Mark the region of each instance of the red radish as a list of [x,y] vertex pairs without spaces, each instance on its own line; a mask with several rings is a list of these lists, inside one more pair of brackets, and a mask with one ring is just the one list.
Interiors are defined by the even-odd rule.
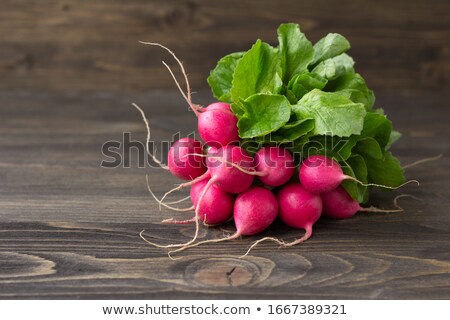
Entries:
[[253,187],[238,195],[235,202],[234,209],[234,218],[236,229],[235,237],[242,235],[254,235],[259,233],[264,230],[276,219],[278,211],[278,206],[276,198],[271,191],[262,187]]
[[337,188],[331,191],[321,194],[321,197],[323,205],[323,212],[324,216],[337,219],[344,219],[349,218],[355,215],[358,211],[362,210],[360,204],[351,197],[343,187],[339,186]]
[[416,180],[410,180],[398,186],[394,187],[370,183],[364,183],[350,176],[344,174],[338,162],[331,158],[321,155],[313,155],[304,159],[300,167],[299,174],[300,181],[304,188],[310,192],[316,194],[325,193],[335,189],[345,180],[352,180],[364,186],[375,186],[390,189],[397,189],[411,182],[420,183]]
[[225,146],[231,143],[239,141],[239,138],[237,124],[237,117],[232,112],[229,104],[220,102],[218,103],[214,103],[203,109],[202,112],[198,114],[198,127],[199,133],[204,142],[210,146],[218,148],[222,146]]
[[287,150],[281,147],[267,146],[260,149],[255,155],[255,167],[257,172],[260,173],[259,178],[263,183],[269,186],[281,186],[290,180],[295,170],[295,164],[291,153]]
[[300,181],[303,187],[310,192],[317,194],[327,192],[337,188],[344,179],[349,178],[343,172],[339,164],[334,160],[325,156],[319,155],[313,155],[303,160],[303,161],[300,167],[299,174]]
[[277,199],[270,190],[262,187],[252,187],[239,194],[234,203],[234,211],[233,215],[236,227],[236,232],[231,236],[219,239],[207,240],[187,245],[184,246],[169,253],[179,252],[192,247],[207,243],[218,242],[230,240],[237,238],[243,235],[246,236],[254,235],[264,230],[276,219],[278,211],[278,206]]
[[[399,212],[404,211],[397,204],[396,206],[400,209],[392,210],[388,210],[380,209],[373,207],[365,208],[361,207],[359,203],[351,197],[343,187],[339,186],[338,188],[329,192],[322,194],[321,195],[323,206],[323,215],[330,218],[343,219],[350,218],[360,211],[367,212]],[[393,201],[396,203],[396,200]]]
[[306,230],[305,234],[302,238],[295,241],[289,245],[293,245],[307,240],[312,234],[312,226],[320,217],[322,210],[322,202],[320,196],[310,193],[298,183],[291,183],[282,187],[277,196],[279,207],[279,215],[283,222],[292,227]]
[[232,195],[221,190],[217,186],[213,185],[206,192],[201,203],[199,205],[199,198],[208,181],[204,180],[199,182],[198,182],[191,187],[191,200],[195,208],[199,207],[197,211],[198,213],[198,218],[206,224],[213,225],[224,223],[232,217],[233,213],[233,208],[235,199]]
[[233,145],[229,145],[218,149],[212,148],[209,150],[206,162],[207,167],[212,179],[214,179],[214,184],[223,191],[231,193],[239,193],[249,188],[254,180],[254,175],[251,174],[251,170],[254,170],[254,163],[253,159],[245,150],[238,146]]
[[168,154],[168,168],[173,175],[184,180],[191,180],[200,176],[206,172],[206,167],[202,157],[195,154],[203,154],[203,148],[201,142],[192,138],[181,138],[172,145]]

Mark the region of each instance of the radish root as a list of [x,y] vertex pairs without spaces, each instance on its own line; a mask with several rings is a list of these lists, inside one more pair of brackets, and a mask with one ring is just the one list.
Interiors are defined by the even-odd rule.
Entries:
[[180,67],[182,73],[186,84],[186,93],[184,92],[176,78],[170,67],[162,60],[163,65],[167,68],[179,90],[185,100],[198,118],[199,112],[203,111],[203,107],[196,105],[192,102],[191,96],[191,92],[189,80],[186,72],[182,63],[179,59],[170,49],[163,45],[158,43],[138,41],[142,44],[155,46],[159,46],[168,52],[173,57]]
[[146,117],[144,112],[136,103],[132,103],[132,107],[133,105],[141,114],[143,120],[145,124],[147,132],[146,145],[145,147],[146,149],[147,154],[151,157],[153,161],[159,165],[162,169],[169,170],[168,166],[167,166],[160,161],[150,152],[148,148],[150,143],[150,136],[151,136],[149,123]]
[[233,235],[223,238],[215,239],[211,239],[197,242],[169,252],[169,256],[170,256],[174,253],[177,253],[193,247],[208,243],[215,243],[230,240],[232,240],[240,237],[240,234],[236,233],[233,234]]
[[364,183],[351,176],[345,175],[345,180],[350,180],[356,182],[361,185],[366,187],[371,186],[384,188],[388,189],[395,190],[404,186],[411,183],[415,183],[419,186],[420,185],[419,181],[415,180],[411,180],[407,181],[406,182],[394,187],[390,186],[383,185],[372,183]]
[[403,165],[403,169],[407,169],[423,163],[424,163],[437,160],[441,158],[444,155],[440,154],[438,156],[426,158],[419,160],[416,161],[412,163],[408,164],[404,166]]
[[195,217],[193,217],[193,218],[185,220],[175,220],[172,218],[166,219],[162,221],[161,222],[161,223],[170,224],[187,224],[194,223],[195,221]]
[[165,202],[165,203],[170,205],[171,204],[177,204],[185,201],[190,199],[190,196],[186,196],[188,197],[185,197],[181,199],[168,202]]
[[176,191],[181,189],[192,185],[198,182],[208,178],[210,177],[210,174],[207,170],[205,173],[198,177],[192,180],[185,183],[180,184],[174,188],[166,192],[160,200],[162,203],[166,197],[170,194]]
[[304,235],[300,238],[291,242],[286,242],[277,238],[271,237],[265,237],[254,242],[252,244],[244,255],[243,255],[238,258],[243,258],[247,256],[253,248],[257,246],[260,243],[266,241],[271,241],[276,243],[280,245],[280,247],[289,247],[294,246],[307,240],[311,237],[312,233],[312,226],[307,226],[305,229],[306,231]]
[[[151,189],[149,181],[149,177],[147,174],[146,177],[147,189],[154,199],[159,205],[161,210],[161,206],[163,206],[171,210],[179,212],[186,212],[194,210],[194,207],[192,206],[188,208],[176,208],[171,206],[167,203],[164,203],[162,200],[158,199]],[[185,197],[187,198],[180,199],[183,200],[187,199],[190,197]],[[176,201],[173,203],[177,203],[181,201],[179,200],[177,201]]]
[[366,208],[361,208],[361,210],[359,211],[366,212],[374,212],[387,213],[404,212],[404,208],[399,205],[398,202],[399,199],[407,197],[412,198],[419,201],[423,201],[423,199],[417,197],[410,194],[403,194],[396,196],[393,201],[394,205],[397,209],[381,209],[373,206]]

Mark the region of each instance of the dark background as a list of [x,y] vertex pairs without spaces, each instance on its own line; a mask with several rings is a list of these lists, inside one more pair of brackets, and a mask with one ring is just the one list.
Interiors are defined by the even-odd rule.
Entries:
[[[0,0],[0,298],[5,299],[151,299],[198,299],[450,299],[450,166],[449,85],[450,63],[450,4],[449,0],[341,1],[210,1],[82,0],[74,1],[28,0]],[[407,178],[420,180],[421,186],[408,185],[394,192],[374,191],[371,201],[378,208],[392,208],[394,197],[403,193],[411,194],[421,199],[405,198],[399,200],[405,212],[387,214],[362,212],[347,220],[320,219],[315,225],[313,238],[295,248],[279,249],[272,243],[261,243],[246,259],[238,259],[259,236],[272,236],[290,240],[303,234],[303,230],[290,229],[278,222],[261,235],[193,248],[175,261],[170,260],[164,250],[151,247],[138,237],[141,230],[154,242],[169,244],[187,241],[193,234],[193,226],[169,226],[158,223],[169,216],[184,220],[191,215],[160,210],[145,188],[145,175],[149,174],[153,190],[159,197],[179,182],[161,169],[137,168],[137,156],[132,154],[131,168],[100,168],[102,145],[109,140],[122,141],[123,132],[131,132],[132,140],[145,141],[146,132],[139,113],[129,105],[135,101],[148,113],[154,141],[168,140],[175,132],[190,133],[196,128],[196,119],[180,96],[161,60],[176,66],[170,56],[158,48],[141,45],[138,40],[160,42],[172,48],[184,62],[195,94],[194,101],[206,105],[213,100],[205,79],[219,58],[228,53],[248,49],[257,37],[276,45],[276,29],[281,22],[297,22],[313,43],[330,32],[339,32],[350,40],[357,69],[377,95],[376,106],[383,107],[403,137],[393,146],[393,153],[405,164],[443,153],[441,159],[406,169]],[[231,224],[221,228],[202,228],[199,237],[203,239],[223,237],[224,230],[234,230]],[[167,199],[174,200],[189,194],[187,189]]]
[[276,45],[276,29],[281,22],[295,22],[300,24],[302,30],[313,43],[329,32],[338,32],[347,37],[352,45],[350,53],[356,61],[356,67],[373,89],[406,92],[444,92],[449,89],[450,59],[449,2],[445,0],[358,1],[354,0],[326,1],[322,0],[292,1],[244,1],[240,0],[220,1],[177,1],[119,0],[61,1],[43,0],[37,1],[1,0],[0,8],[0,89],[34,89],[100,91],[98,90],[147,91],[157,88],[174,88],[172,80],[161,64],[161,58],[174,62],[158,49],[137,44],[139,40],[157,42],[167,45],[183,60],[190,75],[193,89],[198,90],[206,87],[206,78],[220,57],[228,53],[248,49],[257,38]]

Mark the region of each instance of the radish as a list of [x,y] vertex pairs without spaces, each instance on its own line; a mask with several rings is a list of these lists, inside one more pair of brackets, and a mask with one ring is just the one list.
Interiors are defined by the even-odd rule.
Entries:
[[184,92],[169,66],[163,61],[164,66],[167,68],[183,97],[194,112],[198,119],[198,129],[201,137],[205,143],[211,146],[218,147],[225,146],[233,142],[238,142],[239,139],[237,123],[238,119],[232,112],[229,104],[220,102],[218,103],[214,103],[205,108],[192,102],[189,81],[185,70],[181,62],[175,54],[168,48],[158,43],[142,42],[142,44],[158,46],[170,53],[179,65],[185,80],[187,89],[186,88],[187,93]]
[[337,219],[344,219],[349,218],[356,214],[358,211],[362,210],[359,203],[352,198],[346,191],[343,187],[339,186],[337,188],[328,192],[321,194],[321,197],[323,205],[323,212],[324,216]]
[[238,195],[235,202],[234,209],[234,215],[233,215],[236,227],[236,232],[232,239],[243,235],[255,235],[266,229],[276,218],[278,213],[278,204],[276,198],[271,191],[262,187],[253,187]]
[[284,184],[290,180],[295,170],[295,166],[293,158],[290,152],[282,147],[267,146],[260,149],[255,155],[255,165],[256,171],[260,173],[259,178],[263,183],[269,186],[279,186]]
[[170,252],[169,254],[182,251],[188,248],[194,247],[202,244],[216,242],[220,242],[235,239],[241,236],[249,236],[257,234],[269,227],[276,218],[278,211],[278,205],[277,200],[271,191],[263,187],[252,187],[239,194],[235,201],[233,217],[235,222],[236,231],[233,235],[224,238],[207,240],[184,246],[176,250]]
[[306,240],[312,235],[312,226],[320,217],[322,210],[322,202],[320,196],[310,193],[298,183],[291,183],[282,187],[277,196],[280,210],[279,211],[280,217],[284,223],[292,227],[300,229],[305,229],[306,231],[305,235],[301,238],[285,245],[287,246],[291,246]]
[[195,208],[199,207],[197,211],[198,213],[198,218],[206,224],[213,225],[224,223],[230,219],[233,215],[234,197],[230,194],[220,190],[217,186],[213,185],[206,192],[201,203],[199,203],[199,198],[203,190],[208,183],[206,180],[202,180],[193,185],[190,192],[191,200]]
[[212,180],[217,187],[226,192],[233,193],[238,193],[242,192],[250,187],[254,179],[254,160],[245,150],[238,146],[232,145],[228,145],[218,149],[214,148],[210,148],[206,161],[206,164]]
[[200,141],[192,138],[181,138],[172,145],[168,154],[168,167],[170,172],[177,177],[184,180],[191,180],[200,176],[206,172],[206,167],[201,156],[196,155],[203,153],[203,147]]
[[337,188],[342,181],[350,177],[344,174],[339,164],[333,159],[320,155],[313,155],[303,160],[299,170],[299,175],[300,181],[303,187],[310,192],[317,194],[327,192]]
[[325,193],[335,189],[345,180],[352,180],[364,186],[375,186],[390,189],[397,189],[411,182],[420,183],[416,180],[410,180],[398,186],[394,187],[370,183],[364,183],[353,177],[344,174],[338,162],[331,158],[321,155],[312,155],[303,160],[299,170],[299,175],[300,181],[304,188],[311,193],[318,194]]
[[[397,197],[394,201],[398,209],[394,210],[389,210],[379,209],[375,207],[364,208],[360,206],[358,202],[351,197],[343,187],[340,186],[334,190],[324,193],[320,195],[322,200],[323,206],[323,215],[330,218],[343,219],[350,218],[360,211],[367,212],[400,212],[404,210],[396,204]],[[403,196],[410,196],[408,195],[400,195]]]
[[237,125],[237,118],[232,112],[229,104],[218,102],[219,103],[214,103],[203,109],[204,110],[198,114],[198,129],[200,136],[205,143],[212,147],[218,147],[225,146],[231,143],[240,141],[239,140]]

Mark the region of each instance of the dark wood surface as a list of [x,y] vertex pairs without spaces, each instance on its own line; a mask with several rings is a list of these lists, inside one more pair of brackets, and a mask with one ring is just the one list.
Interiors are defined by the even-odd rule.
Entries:
[[163,58],[172,64],[171,58],[158,49],[139,45],[138,40],[164,43],[175,51],[186,64],[194,88],[206,87],[205,79],[220,57],[231,52],[247,50],[258,37],[272,44],[276,44],[276,27],[283,22],[297,22],[313,43],[330,32],[340,32],[350,40],[352,47],[349,53],[355,58],[356,66],[375,90],[385,89],[408,91],[447,91],[450,87],[450,5],[448,0],[380,0],[376,1],[346,0],[335,1],[325,0],[223,0],[219,1],[197,0],[103,0],[75,1],[41,0],[37,1],[1,0],[0,5],[0,78],[0,89],[107,90],[152,90],[156,88],[173,88],[172,80],[160,62]]
[[[149,93],[80,92],[4,91],[0,93],[0,249],[0,298],[80,299],[175,298],[330,299],[450,299],[450,213],[449,118],[448,95],[421,95],[378,94],[378,105],[384,108],[404,136],[393,149],[404,164],[423,158],[443,153],[443,159],[408,169],[408,178],[419,179],[421,187],[407,186],[393,193],[376,192],[372,200],[375,205],[386,208],[391,207],[394,196],[403,193],[413,194],[423,201],[407,198],[399,200],[406,212],[389,214],[358,214],[352,219],[340,221],[322,219],[316,224],[314,236],[304,244],[288,249],[279,249],[272,243],[261,244],[245,259],[238,258],[257,237],[245,238],[226,243],[206,245],[187,251],[176,261],[169,260],[164,250],[151,247],[138,238],[139,230],[146,229],[146,235],[158,242],[167,244],[185,241],[192,236],[194,226],[166,226],[158,222],[170,216],[181,218],[190,215],[160,210],[148,194],[145,185],[145,174],[149,172],[154,190],[159,196],[178,182],[161,169],[137,168],[136,156],[132,157],[131,168],[104,169],[98,166],[102,160],[101,145],[108,140],[121,140],[123,132],[131,132],[133,139],[144,141],[145,133],[139,114],[129,105],[134,100],[149,113],[155,141],[167,140],[179,129],[184,136],[195,128],[195,119],[175,91],[153,91]],[[277,224],[263,234],[291,239],[303,233]],[[222,237],[225,231],[215,228],[201,229],[201,239]],[[196,102],[205,103],[210,100],[209,92],[195,95]],[[186,196],[185,190],[175,197]]]

